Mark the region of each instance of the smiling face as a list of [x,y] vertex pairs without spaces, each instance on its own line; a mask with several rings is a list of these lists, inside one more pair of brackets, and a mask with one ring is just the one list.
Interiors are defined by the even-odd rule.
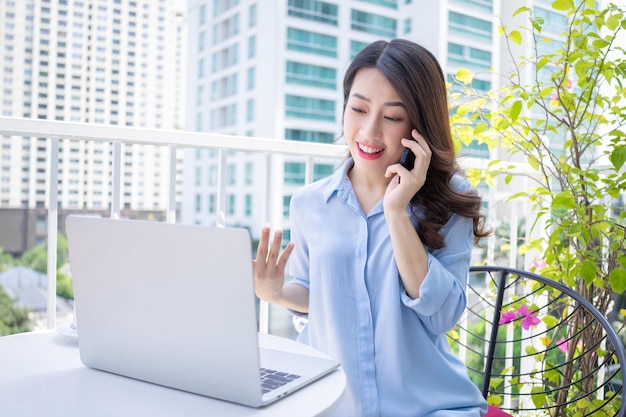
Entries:
[[412,129],[411,121],[402,100],[389,82],[378,69],[366,67],[361,69],[357,72],[348,96],[344,112],[344,135],[355,164],[353,170],[368,175],[372,174],[384,178],[384,174],[387,167],[398,162],[404,148],[401,143],[401,138],[410,138],[410,133]]

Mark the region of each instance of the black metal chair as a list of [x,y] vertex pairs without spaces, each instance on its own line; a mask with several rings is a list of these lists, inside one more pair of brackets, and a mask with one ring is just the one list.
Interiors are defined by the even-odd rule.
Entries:
[[452,349],[465,358],[470,377],[479,387],[489,403],[514,416],[549,416],[553,417],[612,416],[626,417],[626,402],[622,401],[626,354],[624,345],[605,317],[588,301],[572,290],[543,276],[513,268],[484,266],[471,268],[468,289],[468,309],[456,328],[449,333]]

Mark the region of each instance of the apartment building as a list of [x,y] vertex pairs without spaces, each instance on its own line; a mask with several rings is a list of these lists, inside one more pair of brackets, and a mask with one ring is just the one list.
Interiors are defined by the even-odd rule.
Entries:
[[[499,13],[500,2],[489,0],[453,0],[427,3],[415,0],[295,0],[273,1],[243,0],[188,0],[189,57],[188,78],[189,82],[186,125],[189,130],[299,141],[330,143],[341,141],[342,97],[342,77],[351,59],[367,44],[378,39],[408,38],[426,46],[436,55],[447,73],[453,74],[461,67],[468,67],[478,72],[475,83],[477,87],[487,89],[495,83],[490,68],[498,62],[497,25],[493,16]],[[224,215],[228,223],[247,226],[256,234],[264,222],[287,227],[286,218],[290,196],[305,180],[304,158],[285,158],[273,163],[270,177],[273,185],[272,203],[284,217],[268,218],[258,204],[265,189],[263,171],[265,163],[245,154],[226,156],[227,199],[221,207],[216,206],[216,188],[218,176],[217,154],[211,152],[189,151],[185,158],[186,173],[181,221],[189,223],[214,224]],[[336,166],[322,161],[314,165],[314,180],[330,174]],[[481,146],[465,150],[470,156],[486,158],[490,153]]]
[[[150,128],[175,129],[184,126],[186,37],[183,14],[175,9],[173,0],[0,0],[0,65],[2,76],[0,91],[0,113],[4,116]],[[84,142],[61,140],[59,146],[58,199],[61,209],[109,211],[111,203],[111,181],[112,145],[108,143]],[[49,199],[49,165],[50,147],[48,138],[2,136],[0,140],[0,224],[2,209],[31,209],[47,207]],[[123,186],[120,209],[137,212],[162,212],[167,208],[169,180],[166,169],[170,162],[169,150],[164,148],[130,145],[122,148],[121,181]],[[37,232],[43,239],[45,229]]]

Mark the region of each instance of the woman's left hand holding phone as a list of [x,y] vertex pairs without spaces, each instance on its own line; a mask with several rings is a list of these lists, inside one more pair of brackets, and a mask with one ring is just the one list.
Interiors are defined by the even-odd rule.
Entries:
[[391,177],[396,174],[401,178],[401,182],[391,181],[387,189],[385,196],[385,208],[390,210],[392,205],[399,210],[404,211],[412,197],[420,190],[426,181],[427,174],[431,159],[432,152],[425,138],[414,128],[411,133],[412,139],[402,138],[402,144],[415,155],[414,167],[409,171],[399,163],[388,167],[386,173],[386,177]]

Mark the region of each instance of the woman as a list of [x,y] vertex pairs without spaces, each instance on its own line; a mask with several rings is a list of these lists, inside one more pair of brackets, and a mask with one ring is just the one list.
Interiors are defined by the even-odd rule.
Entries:
[[[347,391],[336,412],[336,416],[429,417],[480,417],[486,412],[487,406],[478,389],[469,379],[465,365],[450,352],[446,332],[454,326],[466,306],[465,288],[472,246],[487,234],[480,211],[480,197],[460,174],[456,163],[448,116],[447,93],[443,74],[434,56],[424,48],[407,40],[375,41],[355,57],[344,77],[343,135],[350,151],[350,158],[331,176],[300,189],[292,198],[290,215],[292,242],[280,253],[282,233],[277,231],[270,246],[270,229],[262,229],[255,269],[256,294],[262,299],[308,315],[308,322],[299,339],[340,360],[347,377]],[[414,168],[408,170],[399,163],[405,147],[415,154]],[[285,285],[283,281],[287,259],[293,279]]]

